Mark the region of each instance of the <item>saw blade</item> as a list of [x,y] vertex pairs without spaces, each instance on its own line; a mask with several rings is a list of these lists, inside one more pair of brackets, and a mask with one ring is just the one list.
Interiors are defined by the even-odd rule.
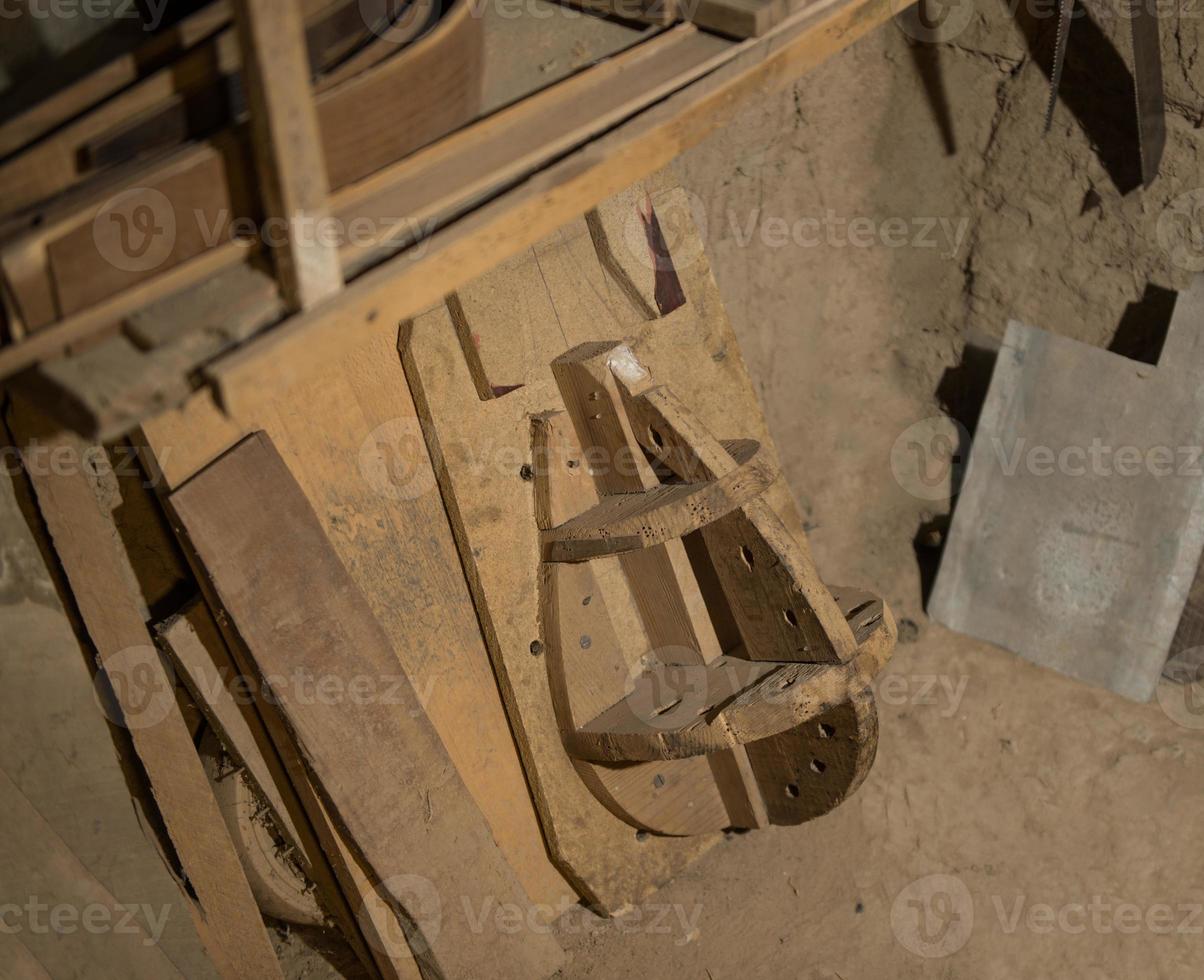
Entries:
[[1068,38],[1071,27],[1075,0],[1059,0],[1058,22],[1054,58],[1050,78],[1050,86],[1043,132],[1048,133],[1051,126],[1064,65]]
[[1139,145],[1143,183],[1148,187],[1157,175],[1166,140],[1164,96],[1161,59],[1159,22],[1154,0],[1132,0],[1130,7],[1134,54],[1134,73]]

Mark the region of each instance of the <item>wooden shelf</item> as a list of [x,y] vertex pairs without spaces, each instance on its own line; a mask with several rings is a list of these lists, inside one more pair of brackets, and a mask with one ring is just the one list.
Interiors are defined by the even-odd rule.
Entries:
[[[613,194],[657,170],[736,116],[744,102],[789,84],[905,8],[905,0],[815,0],[756,39],[732,42],[683,23],[660,31],[630,33],[634,43],[503,108],[331,195],[331,212],[344,223],[360,218],[410,229],[407,247],[346,246],[340,256],[349,285],[336,296],[288,319],[209,363],[203,372],[224,405],[253,402],[300,381],[364,335],[380,316],[401,322],[424,311],[452,291],[543,238]],[[229,268],[251,261],[259,250],[228,241],[0,350],[0,379],[62,354],[83,341],[105,333],[148,304],[188,289]]]

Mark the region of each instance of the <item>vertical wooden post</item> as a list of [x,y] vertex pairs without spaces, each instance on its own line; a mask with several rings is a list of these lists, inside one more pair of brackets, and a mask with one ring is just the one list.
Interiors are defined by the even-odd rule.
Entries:
[[344,284],[336,245],[322,232],[330,219],[327,176],[313,99],[301,10],[298,0],[235,0],[232,4],[242,58],[242,78],[249,107],[254,151],[264,207],[265,238],[274,253],[277,277],[286,303],[294,313],[309,308],[338,292]]

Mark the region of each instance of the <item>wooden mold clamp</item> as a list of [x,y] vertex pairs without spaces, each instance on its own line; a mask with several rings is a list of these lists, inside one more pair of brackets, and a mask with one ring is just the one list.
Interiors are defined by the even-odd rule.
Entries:
[[[808,557],[761,498],[776,475],[748,442],[720,444],[666,387],[652,385],[650,375],[622,343],[580,344],[551,365],[580,444],[576,461],[551,451],[557,416],[536,420],[535,450],[543,501],[555,501],[584,459],[602,500],[559,521],[552,505],[537,506],[544,565],[541,581],[548,669],[565,749],[578,762],[613,765],[732,756],[740,779],[715,778],[734,825],[798,823],[825,813],[848,796],[866,776],[876,748],[876,717],[869,683],[890,657],[897,633],[888,607],[869,593],[824,587]],[[594,590],[586,566],[597,557],[619,556],[635,596],[652,586],[672,597],[674,582],[653,577],[672,573],[670,564],[655,565],[658,552],[678,536],[692,537],[690,559],[700,583],[711,583],[706,602],[717,622],[729,618],[739,641],[721,656],[704,659],[682,645],[653,646],[641,672],[627,678],[624,692],[609,703],[595,681],[603,650],[583,657],[583,629]],[[650,457],[678,482],[662,483],[653,475]]]

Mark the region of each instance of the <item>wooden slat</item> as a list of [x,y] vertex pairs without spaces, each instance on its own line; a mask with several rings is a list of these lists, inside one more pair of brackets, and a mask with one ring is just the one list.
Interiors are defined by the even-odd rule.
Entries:
[[134,746],[150,780],[165,824],[198,902],[189,904],[202,940],[222,976],[233,978],[281,977],[280,967],[186,725],[177,707],[171,681],[152,643],[132,573],[113,522],[112,509],[121,502],[116,490],[91,481],[82,464],[87,446],[79,438],[50,431],[32,408],[16,398],[10,419],[23,447],[32,441],[62,449],[81,465],[64,469],[33,465],[28,467],[39,505],[89,635],[121,705]]
[[718,480],[704,483],[663,485],[641,493],[626,493],[605,497],[594,507],[559,526],[541,533],[546,561],[576,561],[650,547],[683,537],[752,501],[765,492],[778,475],[766,461],[752,455],[758,447],[751,443],[750,456]]
[[333,296],[344,284],[335,246],[316,233],[317,224],[329,218],[328,183],[312,89],[301,13],[297,0],[231,0],[242,58],[242,78],[250,113],[250,130],[266,219],[283,229],[282,240],[274,249],[276,274],[287,305],[294,311],[305,310]]
[[226,651],[206,606],[200,599],[193,601],[185,610],[161,624],[156,631],[160,646],[170,654],[175,668],[222,743],[236,763],[246,769],[254,785],[267,803],[282,834],[296,848],[303,863],[307,861],[296,827],[267,760],[273,751],[259,725],[252,702],[242,693],[241,700],[236,699],[237,683],[241,676],[231,661],[219,662],[214,657]]
[[[377,970],[384,980],[416,980],[420,975],[395,914],[380,900],[333,826],[328,812],[314,790],[310,776],[287,735],[282,717],[263,696],[257,676],[236,643],[227,646],[204,602],[196,602],[182,616],[165,624],[158,634],[162,644],[168,647],[187,686],[193,691],[208,721],[223,738],[232,756],[241,760],[277,815],[284,837],[291,831],[298,861],[314,884],[322,903],[365,968]],[[235,704],[230,688],[249,698],[249,704]]]
[[[240,638],[273,689],[296,742],[336,820],[386,900],[405,913],[414,955],[429,969],[448,976],[544,977],[557,969],[562,955],[550,936],[504,932],[492,918],[479,925],[472,917],[490,901],[526,909],[526,899],[407,680],[399,676],[389,641],[327,539],[317,517],[268,438],[260,432],[249,437],[170,496],[172,506]],[[359,705],[352,699],[307,698],[286,681],[301,671],[316,679],[336,677],[345,685],[363,677],[380,684],[392,678],[395,704],[376,696]],[[438,896],[439,918],[431,917],[431,895]]]

